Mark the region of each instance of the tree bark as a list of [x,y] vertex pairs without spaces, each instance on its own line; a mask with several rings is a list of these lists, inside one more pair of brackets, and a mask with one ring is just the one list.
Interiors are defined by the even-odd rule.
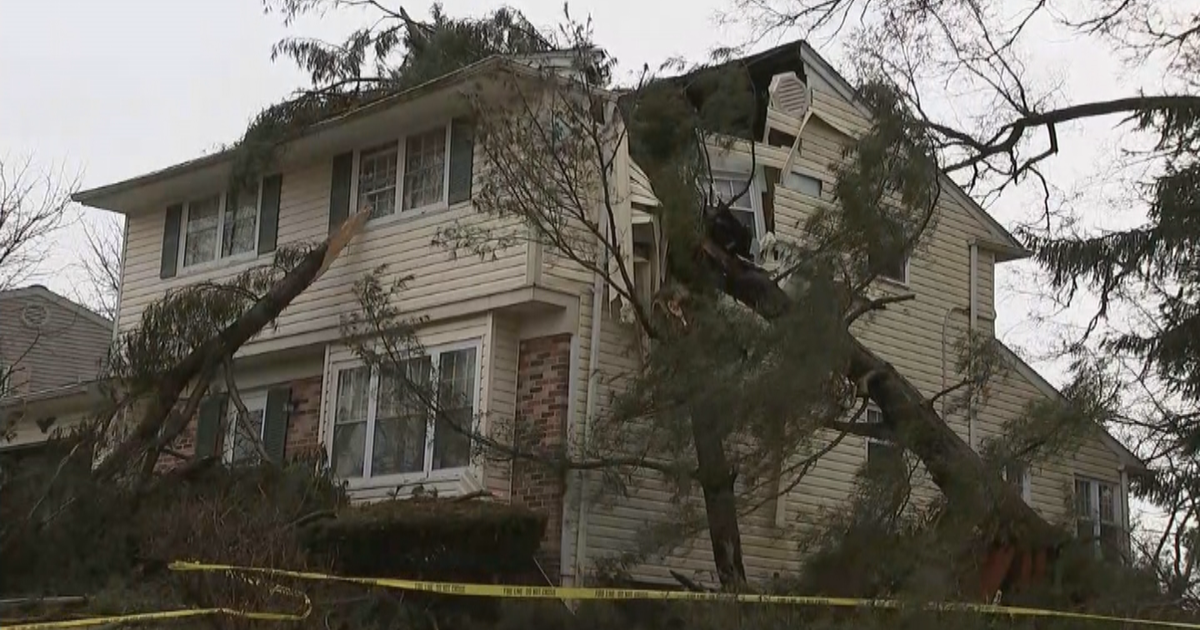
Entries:
[[[102,480],[113,478],[131,461],[144,452],[147,445],[153,443],[186,387],[198,376],[210,379],[225,357],[233,356],[240,347],[277,317],[298,296],[320,277],[364,223],[367,213],[360,212],[348,219],[338,231],[308,253],[247,310],[218,334],[195,349],[164,373],[162,378],[138,424],[127,438],[116,446],[96,470],[95,477]],[[181,430],[189,421],[185,417]]]
[[[946,497],[949,513],[965,525],[981,529],[988,542],[1015,543],[1023,545],[1054,544],[1062,535],[1025,503],[1014,488],[986,469],[978,454],[946,424],[916,387],[892,366],[863,345],[847,328],[845,332],[850,353],[844,376],[853,382],[866,385],[868,395],[882,410],[885,427],[903,447],[916,455]],[[726,252],[706,237],[701,244],[701,255],[722,277],[722,288],[730,296],[753,309],[767,320],[777,319],[791,307],[791,299],[765,271]]]
[[694,417],[691,423],[697,458],[697,479],[702,489],[714,562],[722,588],[727,591],[741,590],[746,582],[741,543],[736,494],[734,490],[735,475],[726,455],[721,430],[714,418]]

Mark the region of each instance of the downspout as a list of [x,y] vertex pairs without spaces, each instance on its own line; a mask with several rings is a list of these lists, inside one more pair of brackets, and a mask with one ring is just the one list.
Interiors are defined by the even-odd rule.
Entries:
[[[978,244],[973,241],[969,245],[969,330],[969,335],[974,335],[977,329],[978,310],[977,295],[978,253]],[[972,449],[976,449],[975,431],[976,417],[975,394],[974,387],[972,384],[968,408],[968,443]],[[974,340],[969,338],[968,343]]]
[[[593,305],[588,368],[588,380],[585,398],[585,413],[581,423],[581,452],[587,453],[591,420],[595,412],[601,326],[602,309],[604,297],[604,281],[602,275],[596,272],[592,291]],[[587,507],[586,503],[588,483],[587,472],[580,470],[579,475],[579,509],[577,521],[574,574],[576,586],[584,585],[583,567],[586,561],[587,527]],[[606,262],[603,268],[607,269],[607,254]]]
[[121,308],[123,299],[124,281],[124,274],[127,255],[129,235],[129,221],[127,216],[124,220],[123,230],[118,291],[113,318],[112,342],[115,344],[119,338],[119,328]]
[[1122,514],[1121,521],[1123,529],[1123,538],[1122,542],[1125,549],[1125,553],[1129,553],[1128,548],[1130,544],[1131,531],[1130,518],[1131,509],[1130,502],[1130,492],[1128,472],[1126,467],[1123,463],[1119,468],[1121,491]]

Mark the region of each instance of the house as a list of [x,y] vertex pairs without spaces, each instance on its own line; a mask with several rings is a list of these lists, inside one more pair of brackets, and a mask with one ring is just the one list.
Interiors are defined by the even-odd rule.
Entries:
[[[460,222],[480,228],[504,228],[503,220],[474,213],[471,201],[483,162],[473,143],[462,90],[476,89],[501,70],[519,70],[518,61],[494,57],[316,124],[288,144],[278,167],[251,189],[228,195],[231,154],[215,154],[75,195],[84,204],[125,214],[127,235],[117,329],[130,330],[150,303],[189,283],[224,280],[265,261],[283,244],[321,241],[355,209],[370,202],[374,215],[327,272],[237,354],[234,375],[257,429],[280,457],[323,451],[355,497],[366,501],[421,487],[444,496],[479,491],[546,511],[550,520],[543,547],[546,573],[564,584],[579,584],[597,561],[631,550],[639,531],[663,517],[669,493],[651,476],[630,479],[629,496],[604,502],[581,501],[598,483],[589,473],[556,478],[517,466],[472,460],[452,434],[428,423],[423,445],[399,458],[377,447],[379,374],[367,368],[340,342],[339,317],[356,308],[352,283],[383,263],[391,279],[412,275],[400,308],[425,322],[419,332],[431,368],[450,376],[485,430],[493,418],[515,418],[549,446],[571,443],[586,432],[587,419],[605,411],[615,376],[637,365],[636,341],[594,274],[566,263],[537,244],[517,239],[487,257],[455,256],[431,243],[438,229]],[[915,298],[857,324],[856,334],[929,396],[942,389],[954,368],[945,346],[966,328],[994,333],[994,267],[1028,255],[1017,240],[958,188],[948,183],[926,245],[894,268],[875,290],[912,292]],[[763,116],[763,140],[755,143],[755,189],[736,209],[754,229],[760,255],[773,239],[800,239],[798,220],[832,199],[832,164],[849,138],[867,127],[870,115],[844,80],[805,43],[792,43],[746,60],[772,99]],[[1128,477],[1144,465],[1100,427],[1076,452],[1050,464],[1011,473],[1027,501],[1047,518],[1104,534],[1128,530]],[[800,558],[787,529],[847,500],[857,471],[871,457],[886,455],[888,445],[849,436],[822,458],[803,484],[742,522],[746,569],[753,580],[796,568]],[[993,384],[987,403],[971,414],[948,414],[952,428],[974,446],[1020,415],[1029,401],[1060,394],[1014,355],[1015,369]],[[653,223],[654,188],[621,145],[614,170],[623,232],[636,238]],[[240,460],[226,406],[214,397],[179,448]],[[668,570],[703,571],[712,568],[710,551],[701,543],[631,569],[638,580],[670,581]],[[717,170],[744,178],[750,175],[749,143],[742,140],[716,154]],[[796,88],[811,90],[811,114],[803,125],[780,90]]]
[[66,429],[92,411],[99,398],[98,380],[107,357],[114,323],[87,308],[53,292],[40,284],[0,292],[0,426],[4,427],[0,441],[0,458],[11,459],[19,454],[32,452],[57,430]]

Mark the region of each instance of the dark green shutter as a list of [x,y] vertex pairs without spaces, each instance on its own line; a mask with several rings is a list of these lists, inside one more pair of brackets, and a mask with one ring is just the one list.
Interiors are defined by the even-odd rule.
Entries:
[[452,121],[451,128],[448,204],[453,204],[469,200],[471,196],[473,169],[473,157],[474,129],[468,120],[459,118]]
[[348,152],[333,157],[329,215],[329,229],[331,233],[339,228],[348,217],[350,212],[350,205],[351,183],[353,172],[353,152]]
[[257,249],[259,254],[275,251],[277,245],[278,225],[280,207],[282,175],[277,174],[264,178],[262,185],[261,205],[259,215],[259,227]]
[[264,418],[263,441],[266,452],[273,462],[282,463],[284,458],[289,418],[290,396],[291,392],[289,387],[276,387],[268,390]]
[[200,404],[198,412],[194,451],[197,458],[204,458],[216,455],[217,451],[223,416],[226,408],[226,395],[214,395],[205,398]]
[[176,276],[183,207],[181,203],[167,207],[163,235],[160,278],[170,278]]

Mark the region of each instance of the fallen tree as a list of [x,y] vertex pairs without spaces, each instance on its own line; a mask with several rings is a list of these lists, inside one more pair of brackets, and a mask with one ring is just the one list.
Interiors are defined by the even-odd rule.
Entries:
[[[236,279],[230,286],[200,285],[186,288],[149,308],[139,328],[125,335],[119,347],[117,382],[119,400],[96,423],[105,432],[121,409],[133,409],[144,399],[146,406],[129,435],[119,442],[96,468],[96,478],[107,481],[133,469],[134,463],[141,461],[139,480],[143,483],[153,471],[161,451],[190,424],[218,371],[243,345],[276,319],[282,311],[325,272],[364,224],[369,212],[358,212],[321,243],[304,252],[284,250],[276,254],[277,265],[283,270],[281,278],[271,272],[279,269],[255,270]],[[182,348],[186,352],[163,371],[160,362]],[[191,388],[181,408],[177,405],[190,384]],[[209,303],[212,299],[223,301],[219,307]],[[200,340],[188,348],[187,340]],[[171,330],[180,324],[188,330]],[[261,294],[250,291],[261,286]],[[245,302],[249,307],[237,308]]]

